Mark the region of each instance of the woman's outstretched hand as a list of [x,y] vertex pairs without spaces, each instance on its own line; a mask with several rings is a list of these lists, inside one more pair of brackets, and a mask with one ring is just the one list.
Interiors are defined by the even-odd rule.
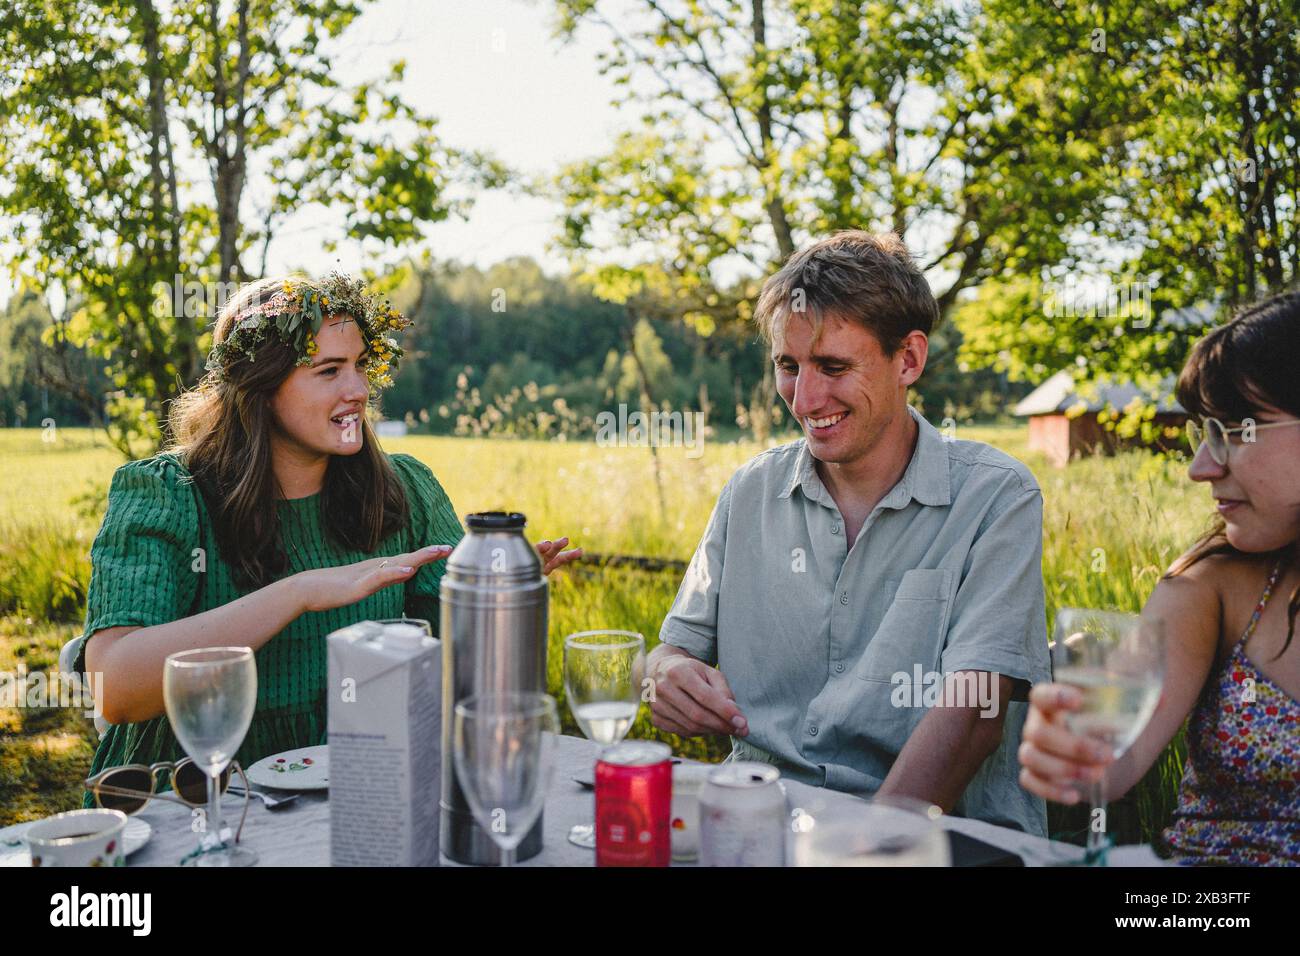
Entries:
[[581,557],[583,553],[581,548],[562,550],[563,546],[569,542],[568,536],[553,540],[544,540],[536,544],[537,550],[543,562],[543,573],[548,576],[552,571]]
[[303,611],[320,611],[351,605],[386,587],[407,581],[413,577],[420,567],[431,562],[445,559],[454,550],[451,545],[433,545],[417,551],[380,558],[369,559],[356,563],[301,572],[291,577],[299,604]]

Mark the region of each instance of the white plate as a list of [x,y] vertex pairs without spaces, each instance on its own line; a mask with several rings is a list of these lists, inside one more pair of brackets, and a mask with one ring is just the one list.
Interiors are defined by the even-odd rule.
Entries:
[[299,791],[328,789],[329,757],[328,744],[288,751],[263,758],[244,770],[251,784],[261,787],[283,790],[295,790]]
[[[23,837],[26,831],[38,821],[26,821],[0,830],[0,867],[30,867],[31,859],[28,847]],[[152,835],[152,827],[147,821],[134,817],[130,817],[124,831],[124,853],[128,857],[145,845]]]

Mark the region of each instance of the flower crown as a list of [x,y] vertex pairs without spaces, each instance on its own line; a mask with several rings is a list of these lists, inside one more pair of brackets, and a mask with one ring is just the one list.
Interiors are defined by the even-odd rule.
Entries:
[[372,388],[383,389],[393,385],[392,375],[404,351],[388,333],[400,331],[410,326],[413,322],[376,295],[367,295],[362,281],[334,270],[321,281],[288,280],[267,302],[243,310],[234,317],[223,340],[212,347],[205,367],[220,382],[231,365],[243,358],[254,361],[257,348],[272,335],[292,348],[297,356],[296,366],[309,366],[318,349],[316,338],[326,313],[344,313],[355,320],[368,349],[364,367]]

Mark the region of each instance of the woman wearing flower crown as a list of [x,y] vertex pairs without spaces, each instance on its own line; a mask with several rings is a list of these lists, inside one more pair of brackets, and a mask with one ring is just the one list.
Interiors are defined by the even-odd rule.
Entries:
[[1189,478],[1210,484],[1219,515],[1213,527],[1173,564],[1151,595],[1141,615],[1165,624],[1167,663],[1162,697],[1148,724],[1124,756],[1114,762],[1110,750],[1067,729],[1065,715],[1081,706],[1077,689],[1051,682],[1034,687],[1020,751],[1022,786],[1041,797],[1066,804],[1077,803],[1088,781],[1104,780],[1104,799],[1115,800],[1139,782],[1186,720],[1187,760],[1172,823],[1158,842],[1182,864],[1300,865],[1300,641],[1295,638],[1300,602],[1300,487],[1295,478],[1300,461],[1300,292],[1288,292],[1259,302],[1197,342],[1176,386],[1179,401],[1200,425],[1188,428],[1195,440]]
[[[442,562],[463,534],[451,502],[429,468],[409,455],[382,453],[365,416],[371,392],[389,385],[402,352],[392,335],[411,323],[348,276],[332,273],[319,283],[300,276],[256,282],[242,288],[217,317],[207,374],[199,386],[174,402],[168,417],[173,442],[162,455],[121,466],[112,477],[107,514],[93,544],[87,616],[75,670],[103,675],[95,694],[108,728],[93,759],[92,776],[106,767],[183,759],[164,713],[162,682],[165,657],[191,648],[239,643],[254,648],[259,678],[256,714],[236,758],[244,767],[269,754],[325,742],[326,633],[361,620],[408,616],[436,622]],[[546,574],[581,555],[562,538],[537,544]]]

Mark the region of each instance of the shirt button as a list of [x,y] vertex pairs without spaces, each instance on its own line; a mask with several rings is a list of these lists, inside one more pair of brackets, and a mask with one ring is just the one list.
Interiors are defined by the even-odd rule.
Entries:
[[831,534],[839,534],[840,528],[839,524],[833,524],[831,530]]
[[843,662],[837,662],[835,665],[835,669],[837,673],[843,673],[845,666]]
[[840,596],[840,603],[843,605],[847,605],[849,602],[849,597],[847,592],[843,592]]
[[818,733],[818,728],[815,724],[809,728],[809,734],[815,737]]

